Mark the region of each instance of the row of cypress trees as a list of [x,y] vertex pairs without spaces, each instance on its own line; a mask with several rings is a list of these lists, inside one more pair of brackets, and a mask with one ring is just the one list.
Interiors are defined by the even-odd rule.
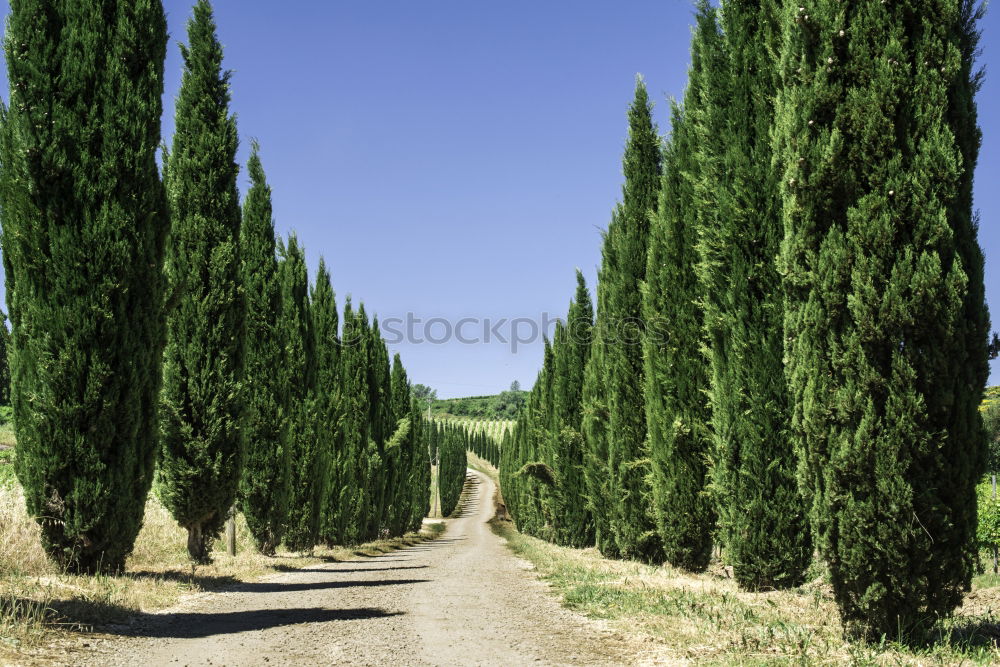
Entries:
[[500,455],[500,441],[495,438],[484,428],[476,430],[471,430],[468,439],[467,449],[480,458],[486,461],[495,467],[499,467]]
[[71,572],[120,572],[141,526],[146,498],[157,469],[157,493],[187,534],[191,558],[204,562],[234,502],[243,510],[257,546],[270,555],[280,543],[301,551],[321,542],[350,543],[418,528],[430,501],[430,463],[421,418],[398,356],[391,362],[377,324],[347,302],[342,332],[329,274],[322,262],[311,290],[303,250],[294,236],[276,246],[270,192],[255,144],[248,165],[252,184],[241,209],[237,187],[237,127],[229,108],[230,85],[209,2],[198,0],[189,27],[173,142],[164,155],[162,177],[157,165],[167,33],[162,5],[159,1],[91,0],[68,3],[13,1],[5,42],[11,96],[0,120],[0,201],[3,253],[12,328],[10,339],[11,398],[18,441],[16,467],[30,513],[41,523],[43,547],[54,560]]
[[434,461],[436,462],[438,474],[437,484],[440,501],[441,516],[448,517],[454,513],[458,505],[465,482],[467,467],[467,451],[474,451],[475,443],[480,439],[468,428],[462,424],[446,421],[432,420],[427,423],[427,437]]
[[[501,453],[501,480],[508,508],[522,530],[571,546],[595,544],[604,554],[701,571],[719,543],[739,585],[748,591],[787,588],[802,583],[815,553],[827,564],[847,636],[869,638],[911,636],[952,612],[969,586],[975,561],[976,485],[983,471],[985,438],[978,408],[986,379],[988,316],[984,300],[983,263],[972,206],[972,182],[980,138],[974,98],[981,77],[974,69],[980,11],[971,0],[925,0],[915,3],[821,0],[805,5],[775,0],[725,0],[717,10],[703,1],[697,7],[688,84],[683,100],[672,105],[669,139],[659,139],[645,87],[640,79],[630,111],[623,194],[604,237],[594,329],[582,356],[558,329],[526,408]],[[581,400],[568,415],[559,408],[566,387],[580,387]]]

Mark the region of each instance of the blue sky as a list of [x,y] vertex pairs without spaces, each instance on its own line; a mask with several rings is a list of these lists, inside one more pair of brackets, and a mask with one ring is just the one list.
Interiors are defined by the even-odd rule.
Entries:
[[[341,307],[348,293],[382,318],[488,318],[492,320],[564,315],[575,286],[574,269],[580,267],[593,288],[600,256],[600,234],[620,193],[625,116],[637,72],[645,75],[662,131],[667,129],[668,98],[684,94],[693,7],[681,0],[491,3],[450,0],[383,0],[267,2],[217,0],[214,5],[227,65],[233,72],[233,110],[238,114],[243,164],[252,137],[261,141],[264,165],[273,188],[276,225],[281,234],[294,230],[305,245],[312,274],[321,254],[330,268]],[[516,380],[529,387],[541,363],[541,341],[519,347],[516,353],[501,342],[467,344],[455,340],[446,344],[396,344],[413,381],[434,386],[442,397],[494,393]],[[1000,172],[994,128],[1000,129],[1000,82],[988,75],[978,103],[984,139],[977,176],[976,204],[982,215],[981,241],[987,256],[987,293],[995,321],[1000,322],[1000,229],[991,223],[1000,212],[1000,191],[989,186]],[[165,0],[171,38],[167,63],[164,138],[170,140],[181,65],[176,42],[186,40],[185,27],[192,2]],[[981,63],[989,69],[1000,60],[1000,18],[986,16]],[[0,72],[0,90],[6,91],[5,73]]]

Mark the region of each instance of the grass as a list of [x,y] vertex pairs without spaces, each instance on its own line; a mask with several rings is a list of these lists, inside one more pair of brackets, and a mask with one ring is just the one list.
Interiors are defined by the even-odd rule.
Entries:
[[515,553],[531,562],[567,606],[591,618],[606,620],[616,629],[640,642],[652,642],[661,661],[727,665],[810,664],[997,664],[1000,660],[1000,621],[995,614],[1000,611],[1000,578],[991,574],[978,577],[964,607],[940,626],[934,640],[918,647],[895,644],[865,645],[845,642],[830,589],[822,577],[789,592],[743,593],[719,565],[707,574],[694,575],[677,570],[603,558],[595,549],[567,549],[518,533],[510,522],[494,521],[494,527]]
[[[594,619],[602,620],[619,633],[632,638],[653,663],[723,665],[849,664],[859,665],[1000,664],[1000,575],[984,574],[977,576],[962,608],[936,630],[933,640],[917,647],[886,642],[876,645],[845,642],[832,593],[823,569],[814,566],[809,584],[790,591],[748,593],[740,590],[721,563],[715,562],[707,573],[695,575],[665,566],[658,567],[603,558],[596,549],[570,549],[520,534],[509,520],[494,519],[490,524],[514,553],[530,562],[565,606]],[[470,453],[468,466],[496,479],[497,469]]]
[[0,665],[37,659],[43,662],[53,647],[95,627],[126,622],[134,614],[170,608],[186,596],[211,591],[279,572],[285,572],[325,562],[356,560],[386,553],[436,537],[445,529],[443,523],[428,524],[420,534],[411,534],[399,539],[386,539],[357,546],[320,549],[309,555],[281,552],[273,559],[256,554],[241,515],[237,520],[237,556],[231,557],[224,552],[222,542],[216,544],[213,565],[193,567],[186,554],[186,535],[154,496],[147,503],[144,525],[123,575],[89,577],[68,575],[59,571],[46,557],[40,546],[38,525],[25,512],[23,496],[17,484],[0,485]]
[[14,474],[14,468],[13,464],[14,458],[14,449],[0,449],[0,489],[10,487],[16,484],[16,478]]
[[467,466],[472,469],[485,475],[499,485],[499,474],[496,468],[486,460],[479,457],[471,451],[467,451]]

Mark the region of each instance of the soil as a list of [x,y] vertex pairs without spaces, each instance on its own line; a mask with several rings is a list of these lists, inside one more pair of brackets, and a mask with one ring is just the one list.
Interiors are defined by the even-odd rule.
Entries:
[[199,597],[166,612],[145,615],[126,626],[110,629],[114,636],[89,641],[87,647],[72,651],[66,664],[111,666],[126,665],[398,665],[625,665],[638,660],[626,639],[560,606],[548,587],[531,573],[529,564],[515,557],[486,524],[494,515],[495,484],[487,477],[470,471],[470,487],[458,517],[449,519],[442,538],[362,561],[329,563],[241,585],[230,590]]

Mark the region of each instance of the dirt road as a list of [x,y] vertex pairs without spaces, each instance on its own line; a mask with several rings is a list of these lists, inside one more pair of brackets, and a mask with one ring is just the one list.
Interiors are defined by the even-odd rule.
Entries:
[[477,473],[475,491],[469,495],[460,518],[449,519],[446,534],[437,540],[364,561],[332,563],[282,575],[202,598],[170,613],[148,615],[122,631],[123,638],[95,644],[90,654],[72,656],[74,664],[113,665],[473,665],[623,665],[635,659],[625,646],[592,623],[563,608],[490,529],[486,522],[492,517],[494,483]]

